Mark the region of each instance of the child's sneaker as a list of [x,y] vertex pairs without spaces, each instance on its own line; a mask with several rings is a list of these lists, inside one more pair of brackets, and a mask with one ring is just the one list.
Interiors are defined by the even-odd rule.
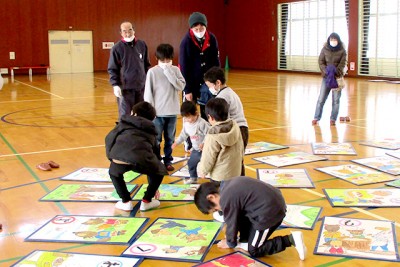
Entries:
[[149,210],[157,207],[160,206],[160,201],[159,201],[155,199],[154,198],[151,202],[147,203],[146,203],[142,201],[141,200],[140,210],[143,211]]
[[242,250],[248,251],[248,243],[246,242],[239,242],[236,247],[237,248],[244,249]]
[[303,233],[300,231],[295,231],[291,232],[292,237],[294,241],[294,245],[299,255],[299,258],[302,260],[306,259],[305,258],[306,251],[306,247],[304,243],[303,237]]
[[224,219],[223,214],[218,211],[214,212],[213,213],[213,218],[217,221],[221,222],[225,222]]
[[184,180],[184,184],[197,184],[197,178],[187,178],[185,179]]
[[130,211],[134,208],[133,207],[132,201],[129,201],[125,203],[121,201],[119,201],[115,204],[115,208],[126,211]]

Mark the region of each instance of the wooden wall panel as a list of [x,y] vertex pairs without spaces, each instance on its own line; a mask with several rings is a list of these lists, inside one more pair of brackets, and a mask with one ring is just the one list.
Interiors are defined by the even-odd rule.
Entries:
[[[180,42],[183,35],[188,29],[188,16],[195,11],[206,13],[209,23],[209,28],[217,37],[219,43],[222,62],[223,66],[228,55],[231,68],[268,70],[272,71],[277,70],[277,19],[276,14],[277,4],[287,2],[294,2],[294,0],[273,0],[269,1],[259,0],[211,0],[197,1],[175,0],[67,0],[0,0],[0,20],[3,24],[0,28],[0,34],[2,41],[0,47],[0,67],[49,64],[48,49],[48,30],[93,30],[94,58],[94,71],[106,70],[110,50],[103,50],[101,44],[105,41],[116,41],[120,39],[119,26],[122,21],[129,20],[135,23],[137,37],[143,40],[148,44],[152,64],[155,64],[154,52],[157,45],[163,42],[171,43],[175,49],[175,63],[177,63]],[[350,28],[349,61],[357,62],[357,46],[358,1],[350,1]],[[9,60],[9,51],[16,51],[16,60]],[[350,75],[355,76],[357,71],[351,71]]]
[[[148,43],[152,64],[156,63],[154,57],[155,49],[159,43],[171,43],[176,51],[175,61],[177,62],[180,40],[188,29],[188,17],[192,12],[197,11],[205,13],[209,21],[209,29],[216,34],[220,44],[224,45],[223,36],[223,20],[220,16],[224,7],[223,0],[187,1],[165,0],[115,0],[111,1],[101,0],[12,0],[0,0],[0,20],[2,24],[0,28],[0,35],[2,39],[0,50],[0,67],[20,66],[49,64],[48,47],[48,30],[93,30],[94,58],[94,71],[106,70],[110,51],[102,49],[101,45],[103,41],[116,41],[120,40],[119,26],[122,21],[128,20],[133,22],[136,26],[136,36]],[[17,60],[9,60],[9,51],[15,51]]]

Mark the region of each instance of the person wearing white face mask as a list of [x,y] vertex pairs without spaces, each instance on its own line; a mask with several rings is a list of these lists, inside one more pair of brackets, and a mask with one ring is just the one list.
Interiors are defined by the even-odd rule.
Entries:
[[206,121],[207,118],[204,112],[204,107],[208,100],[212,97],[204,83],[203,78],[204,73],[212,67],[217,66],[219,68],[220,64],[218,43],[214,34],[207,30],[208,23],[205,15],[199,12],[193,12],[189,18],[189,26],[190,28],[183,38],[180,45],[179,66],[186,81],[186,85],[184,91],[186,101],[192,101],[201,105],[200,106],[201,115]]
[[[193,12],[189,18],[189,29],[184,36],[180,44],[179,62],[179,66],[186,81],[186,85],[184,91],[184,101],[192,101],[195,103],[200,105],[200,114],[203,119],[207,120],[207,117],[205,113],[205,106],[208,100],[213,97],[204,82],[203,77],[204,73],[212,67],[217,66],[219,68],[220,64],[218,43],[214,34],[207,30],[208,23],[205,14],[198,12]],[[188,153],[191,149],[191,143],[189,138],[185,143],[185,149]]]
[[183,90],[186,83],[179,68],[172,65],[172,61],[174,54],[174,48],[169,44],[160,44],[156,50],[156,58],[158,61],[158,65],[150,68],[147,74],[144,95],[144,101],[148,102],[154,106],[156,111],[156,117],[153,121],[156,127],[157,133],[157,143],[160,151],[161,150],[160,145],[162,141],[162,135],[164,135],[164,156],[163,161],[168,171],[173,171],[172,160],[173,160],[171,147],[175,140],[177,117],[180,112],[180,102],[179,93]]
[[[210,91],[216,98],[221,98],[225,99],[229,106],[229,118],[233,119],[239,126],[243,143],[244,149],[246,149],[249,139],[249,135],[248,124],[244,114],[243,104],[242,103],[239,96],[226,83],[226,79],[225,74],[223,69],[218,67],[213,67],[207,71],[204,75],[204,80]],[[245,175],[245,170],[243,162],[242,163],[241,177]]]
[[117,98],[119,117],[119,122],[122,115],[129,115],[132,108],[135,104],[143,101],[144,89],[146,78],[146,74],[151,65],[148,56],[148,49],[146,44],[143,40],[138,40],[135,36],[135,31],[131,22],[123,22],[120,27],[121,40],[112,47],[108,64],[108,72],[110,76],[110,82],[113,87],[114,94]]
[[[317,125],[322,116],[323,107],[329,95],[330,91],[332,91],[332,110],[330,118],[330,125],[335,126],[339,111],[340,100],[341,94],[341,90],[333,89],[337,87],[337,84],[335,80],[342,79],[345,74],[347,66],[347,53],[341,40],[339,35],[336,33],[331,33],[321,51],[319,57],[319,65],[323,79],[322,82],[319,97],[316,106],[314,118],[312,121],[313,126]],[[332,86],[335,82],[336,86]]]

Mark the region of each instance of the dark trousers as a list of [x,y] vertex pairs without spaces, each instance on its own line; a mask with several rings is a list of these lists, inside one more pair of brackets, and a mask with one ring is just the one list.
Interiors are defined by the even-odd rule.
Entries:
[[[244,147],[244,151],[246,148],[248,143],[249,137],[249,132],[248,127],[244,126],[240,126],[240,130],[243,142]],[[241,176],[245,176],[245,169],[243,159],[242,161],[242,165]]]
[[268,239],[277,228],[281,225],[282,221],[268,229],[262,230],[255,230],[247,217],[241,216],[238,227],[239,228],[240,236],[239,242],[248,242],[248,251],[252,257],[261,257],[267,255],[271,255],[283,251],[288,247],[292,246],[288,235],[284,236],[277,236],[271,239]]
[[140,90],[124,89],[122,89],[122,97],[117,98],[119,117],[119,121],[122,115],[130,115],[133,106],[138,103],[144,101],[144,88]]
[[[109,174],[113,184],[119,196],[123,202],[127,202],[131,200],[130,192],[128,190],[126,184],[124,180],[124,173],[132,170],[133,171],[138,172],[137,168],[133,165],[123,164],[119,164],[111,162],[109,170]],[[155,174],[147,174],[148,186],[143,198],[146,201],[150,202],[155,195],[159,187],[162,182],[164,176]]]
[[190,178],[198,178],[197,169],[198,164],[200,161],[202,153],[202,151],[198,151],[193,149],[190,155],[190,157],[188,161],[188,166],[189,170]]

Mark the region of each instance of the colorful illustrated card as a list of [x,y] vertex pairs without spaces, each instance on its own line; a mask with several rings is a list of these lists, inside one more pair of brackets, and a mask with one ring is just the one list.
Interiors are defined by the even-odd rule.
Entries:
[[313,143],[311,144],[312,148],[314,154],[325,155],[356,155],[356,152],[353,147],[352,144],[348,143],[324,143],[320,142],[322,143]]
[[25,239],[25,241],[52,242],[65,242],[86,243],[109,244],[127,244],[135,237],[148,221],[148,218],[124,217],[98,216],[68,215],[57,215]]
[[375,260],[398,261],[399,259],[394,222],[389,221],[357,219],[340,217],[324,217],[319,234],[319,237],[314,252],[316,254],[331,256],[348,257],[361,258]]
[[197,265],[193,265],[196,267],[250,267],[255,267],[272,266],[251,257],[241,252],[237,251],[211,260]]
[[286,215],[280,227],[293,228],[298,228],[311,230],[314,228],[315,224],[319,217],[322,210],[322,207],[318,207],[299,205],[293,205],[287,204],[287,210]]
[[[79,169],[78,170],[72,173],[61,178],[59,179],[64,180],[82,181],[91,182],[111,182],[111,180],[109,174],[109,169],[107,168],[85,168],[87,167]],[[140,176],[141,174],[131,171],[124,173],[124,180],[128,183],[132,181],[136,178]]]
[[399,175],[400,173],[400,159],[397,159],[390,156],[377,156],[379,157],[374,157],[361,159],[351,160],[351,161],[365,166],[385,172],[394,175]]
[[276,150],[285,149],[289,147],[287,146],[285,146],[271,143],[265,142],[255,142],[257,143],[252,143],[248,144],[245,150],[245,155],[259,153]]
[[143,260],[143,258],[132,258],[112,256],[99,255],[64,252],[54,251],[49,251],[37,250],[32,252],[16,263],[11,266],[14,267],[35,267],[70,266],[101,267],[111,266],[116,267],[121,267],[125,266],[134,267],[138,266]]
[[387,155],[394,157],[398,159],[400,159],[400,151],[392,151],[390,152],[386,152]]
[[[189,168],[187,164],[185,165],[175,172],[170,175],[170,176],[181,177],[189,178],[190,176],[189,172]],[[197,168],[197,173],[199,173],[199,164]],[[207,175],[204,177],[209,178],[210,178],[210,175]]]
[[395,150],[400,148],[400,140],[390,139],[384,139],[382,140],[376,140],[360,142],[359,144],[362,145],[369,146],[386,149]]
[[202,261],[224,224],[215,221],[193,220],[185,219],[163,218],[159,218],[148,227],[142,235],[137,238],[129,248],[123,252],[122,256],[141,256],[141,257],[167,260],[197,262]]
[[389,189],[383,188],[385,189],[323,189],[325,194],[329,201],[332,206],[337,207],[400,207],[400,189]]
[[328,167],[316,168],[316,170],[323,172],[346,181],[357,185],[361,185],[377,183],[389,181],[396,179],[395,177],[384,173],[367,168],[358,165],[352,164],[345,164],[347,165],[332,166]]
[[[62,184],[50,192],[40,199],[42,201],[56,201],[95,202],[116,202],[121,199],[118,195],[113,185],[83,184]],[[131,192],[138,186],[135,184],[131,185],[127,184],[128,191]]]
[[400,179],[398,179],[391,182],[387,183],[386,184],[386,185],[394,187],[400,188]]
[[274,187],[283,188],[313,188],[315,187],[308,174],[305,169],[257,169],[257,178],[262,181],[269,184],[273,185]]
[[272,165],[276,167],[281,167],[293,165],[306,163],[310,162],[327,160],[327,158],[325,158],[317,156],[304,152],[299,151],[297,152],[292,152],[284,154],[275,155],[260,157],[252,158],[255,160],[268,164]]
[[[194,195],[198,188],[200,184],[161,184],[158,190],[160,194],[159,199],[161,201],[194,201]],[[143,197],[146,190],[147,190],[148,184],[143,184],[132,198],[134,200],[141,200]]]

